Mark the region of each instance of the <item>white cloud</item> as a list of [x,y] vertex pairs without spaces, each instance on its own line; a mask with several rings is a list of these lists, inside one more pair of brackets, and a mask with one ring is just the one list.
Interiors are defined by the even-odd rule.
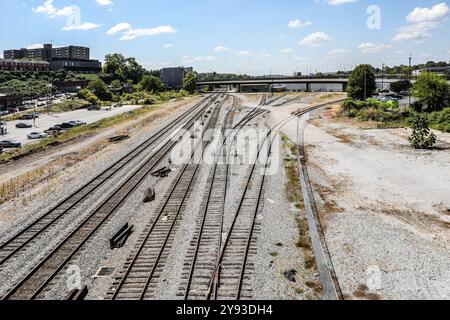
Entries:
[[323,32],[317,32],[311,34],[307,36],[303,39],[301,40],[300,45],[307,45],[315,47],[319,46],[327,42],[331,41],[331,37],[327,34]]
[[235,53],[239,56],[247,56],[251,55],[251,52],[245,50],[243,51],[239,51]]
[[422,53],[421,58],[427,59],[432,58],[432,54],[426,53],[424,54],[423,55]]
[[418,42],[422,42],[431,37],[432,37],[432,30],[438,28],[442,22],[450,13],[450,9],[446,3],[441,3],[429,8],[416,7],[406,18],[408,24],[398,29],[398,33],[393,37],[392,41],[405,41],[410,40]]
[[63,28],[64,31],[81,30],[89,30],[94,29],[100,27],[100,25],[92,23],[86,22],[88,23],[84,23],[76,25],[68,25],[64,27]]
[[131,28],[125,31],[120,39],[120,40],[124,41],[125,40],[133,40],[139,37],[146,36],[153,36],[170,33],[176,33],[175,29],[168,25],[166,26],[160,26],[153,28],[145,28],[135,29]]
[[43,44],[32,44],[26,47],[28,49],[36,49],[43,48]]
[[282,50],[281,49],[281,53],[292,53],[294,50],[290,48],[286,48]]
[[53,4],[53,0],[49,0],[44,2],[44,4],[32,9],[34,13],[44,14],[51,18],[57,17],[60,16],[70,16],[76,13],[77,11],[77,7],[72,5],[73,6],[67,6],[60,9],[56,8]]
[[417,23],[424,22],[435,21],[439,22],[449,15],[450,10],[446,3],[441,3],[436,5],[431,8],[426,8],[418,7],[413,10],[407,17],[407,21],[411,23]]
[[124,23],[120,23],[114,26],[110,29],[107,32],[108,35],[114,35],[114,34],[128,30],[132,27],[131,26],[129,23],[122,22]]
[[269,54],[262,54],[257,57],[261,58],[269,58],[272,56]]
[[[40,14],[43,14],[50,18],[63,17],[68,17],[67,25],[62,29],[66,31],[77,30],[89,30],[100,27],[100,25],[89,22],[82,23],[79,21],[80,13],[80,7],[73,5],[64,7],[60,9],[56,8],[53,3],[53,0],[47,0],[41,5],[36,8],[32,8],[33,12]],[[70,17],[75,18],[75,22],[71,21]]]
[[297,19],[289,21],[288,26],[290,28],[294,29],[301,28],[312,25],[312,22],[306,21],[308,22],[303,22]]
[[111,0],[96,0],[99,5],[104,6],[108,6],[113,5],[113,1]]
[[218,46],[213,50],[216,52],[228,52],[232,50],[222,45],[219,46]]
[[168,49],[174,47],[174,44],[166,43],[168,44],[164,44],[163,47],[163,48]]
[[198,62],[211,62],[216,60],[216,57],[212,56],[197,56],[192,58],[188,55],[186,55],[182,57],[183,63],[186,64]]
[[335,59],[344,57],[348,55],[351,51],[347,49],[334,49],[327,53],[327,58],[330,58]]
[[364,54],[370,54],[379,52],[386,49],[390,49],[394,47],[390,45],[381,44],[367,43],[361,43],[358,48],[361,49]]
[[326,0],[326,3],[329,5],[339,5],[344,4],[357,2],[359,0]]

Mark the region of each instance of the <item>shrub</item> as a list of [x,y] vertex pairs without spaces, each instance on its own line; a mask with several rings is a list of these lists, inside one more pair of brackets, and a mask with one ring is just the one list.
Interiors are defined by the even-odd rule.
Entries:
[[430,113],[428,116],[428,120],[431,127],[438,130],[450,133],[450,107],[443,109],[442,111]]
[[413,132],[409,140],[412,146],[417,149],[427,149],[433,146],[436,142],[436,136],[430,131],[428,123],[426,116],[418,113],[414,113],[412,120],[412,126]]

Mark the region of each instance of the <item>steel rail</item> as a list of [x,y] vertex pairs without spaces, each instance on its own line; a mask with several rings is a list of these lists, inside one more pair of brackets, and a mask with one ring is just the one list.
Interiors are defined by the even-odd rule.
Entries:
[[[90,197],[91,193],[96,190],[124,167],[143,153],[146,149],[150,147],[160,138],[174,128],[176,124],[189,116],[199,107],[211,97],[207,97],[195,105],[190,110],[171,122],[167,127],[155,134],[125,155],[95,177],[78,189],[55,206],[19,232],[0,245],[0,256],[3,251],[8,253],[0,258],[0,266],[10,259],[50,227],[56,223],[78,204]],[[56,216],[51,216],[56,212]],[[32,230],[30,235],[26,235]],[[44,222],[49,219],[50,217],[50,221]]]
[[[178,143],[169,141],[162,146],[137,171],[124,182],[120,186],[116,191],[105,200],[74,230],[54,249],[24,278],[11,290],[6,295],[3,300],[12,298],[17,293],[24,290],[24,287],[27,282],[32,280],[33,276],[39,273],[47,263],[53,258],[57,260],[50,268],[51,276],[45,275],[46,279],[36,288],[32,289],[33,293],[27,295],[28,299],[35,299],[51,281],[67,264],[84,245],[123,203],[144,179],[172,149]],[[192,127],[195,120],[201,118],[204,111],[216,100],[214,99],[199,111],[185,127]],[[83,236],[77,241],[76,237],[78,233],[82,231],[83,227],[88,228],[88,234]],[[70,254],[63,254],[64,259],[61,263],[57,257],[59,251],[67,252]],[[162,153],[153,165],[149,166],[159,153]],[[94,221],[98,212],[100,217],[99,221]],[[121,188],[125,189],[126,193],[120,195]],[[70,246],[70,240],[75,241],[75,246]],[[130,185],[130,190],[126,190],[128,182]],[[93,221],[93,226],[89,227],[89,223]],[[113,207],[108,207],[110,201]],[[139,180],[134,183],[133,178]],[[63,248],[66,244],[70,248]],[[31,284],[30,287],[37,287]],[[142,169],[143,173],[139,174]]]
[[[121,290],[131,273],[133,268],[145,247],[147,242],[152,234],[165,209],[168,205],[178,185],[184,176],[190,164],[186,164],[181,172],[178,176],[176,181],[172,186],[170,191],[156,217],[150,228],[146,233],[145,237],[141,242],[137,251],[134,255],[119,283],[115,286],[114,291],[111,297],[111,300],[115,300],[121,292]],[[139,300],[143,300],[147,291],[149,285],[154,275],[157,266],[162,256],[164,250],[171,235],[182,208],[200,165],[197,164],[193,173],[189,180],[187,187],[183,195],[180,203],[176,211],[170,226],[166,233],[162,245],[160,246],[158,254],[146,279],[144,286],[139,295]],[[192,151],[191,158],[195,155],[195,150]],[[212,120],[210,117],[208,124],[210,125]]]

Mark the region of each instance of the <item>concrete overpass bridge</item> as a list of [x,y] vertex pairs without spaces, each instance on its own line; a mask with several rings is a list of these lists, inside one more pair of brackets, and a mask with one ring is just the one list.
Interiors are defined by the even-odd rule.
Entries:
[[[314,85],[318,86],[337,85],[341,91],[347,91],[349,78],[319,79],[288,78],[280,79],[281,78],[274,79],[268,78],[266,79],[234,80],[206,81],[197,82],[197,86],[200,87],[209,86],[211,90],[227,87],[231,91],[233,90],[238,92],[247,91],[248,88],[255,89],[260,89],[257,91],[270,91],[279,87],[291,85],[305,85],[305,92],[311,92]],[[384,81],[381,79],[377,79],[377,84],[381,85],[383,81],[385,85],[398,80],[396,79],[385,79]]]

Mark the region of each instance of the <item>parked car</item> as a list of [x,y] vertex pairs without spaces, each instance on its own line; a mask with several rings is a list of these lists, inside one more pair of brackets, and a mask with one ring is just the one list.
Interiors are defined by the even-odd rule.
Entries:
[[400,94],[401,96],[406,97],[410,96],[411,94],[411,92],[407,90],[405,91],[401,91]]
[[44,133],[51,135],[57,134],[61,132],[63,129],[59,126],[54,126],[44,131]]
[[86,109],[89,111],[100,111],[101,109],[101,107],[94,105],[96,106],[91,106]]
[[122,107],[122,104],[120,103],[116,103],[112,106],[115,108],[119,108]]
[[86,122],[78,120],[74,121],[76,122],[77,126],[82,126],[88,124]]
[[71,129],[75,127],[77,127],[75,126],[77,125],[72,122],[67,122],[63,123],[59,125],[57,125],[63,129]]
[[28,134],[27,133],[27,138],[30,139],[37,139],[46,138],[48,135],[46,133],[40,132],[33,132]]
[[3,148],[19,148],[21,147],[21,143],[11,140],[2,140],[4,141],[0,141],[0,147]]
[[386,94],[385,97],[387,98],[391,98],[400,100],[403,99],[403,96],[398,94],[392,93],[388,94]]
[[39,118],[40,114],[36,112],[34,112],[32,113],[23,115],[18,119],[21,120],[31,120],[37,118]]
[[16,128],[23,129],[33,128],[32,127],[32,125],[31,124],[23,123],[18,123],[17,125],[16,123]]

